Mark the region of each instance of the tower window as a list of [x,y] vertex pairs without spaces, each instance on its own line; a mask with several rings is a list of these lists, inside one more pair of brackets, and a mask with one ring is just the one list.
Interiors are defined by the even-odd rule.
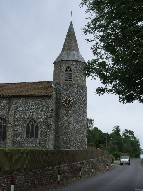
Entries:
[[29,121],[26,127],[26,138],[38,138],[39,128],[38,123],[34,120],[33,119]]
[[72,71],[70,67],[68,66],[65,71],[65,81],[72,81]]
[[0,141],[2,141],[6,140],[6,120],[2,118],[0,118]]

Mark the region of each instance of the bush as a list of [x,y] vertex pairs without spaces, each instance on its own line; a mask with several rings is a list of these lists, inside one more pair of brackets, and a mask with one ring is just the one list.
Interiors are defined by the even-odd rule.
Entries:
[[115,159],[115,157],[114,156],[110,154],[111,163],[114,163]]

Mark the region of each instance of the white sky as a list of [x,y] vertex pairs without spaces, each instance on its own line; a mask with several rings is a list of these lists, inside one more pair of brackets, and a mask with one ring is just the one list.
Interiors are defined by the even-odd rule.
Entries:
[[[72,9],[73,15],[72,19],[80,51],[86,61],[92,59],[93,57],[89,44],[85,41],[86,37],[83,33],[82,29],[86,23],[85,9],[79,7],[80,1],[82,0],[0,0],[0,83],[9,82],[44,81],[53,81],[53,63],[61,51],[64,41],[71,19],[70,13]],[[94,119],[94,125],[104,132],[108,132],[110,133],[115,125],[119,125],[122,131],[126,128],[134,131],[135,135],[139,139],[143,148],[143,104],[136,102],[132,104],[128,104],[124,105],[118,102],[118,96],[108,95],[99,96],[94,93],[99,81],[87,79],[88,97],[88,117]]]

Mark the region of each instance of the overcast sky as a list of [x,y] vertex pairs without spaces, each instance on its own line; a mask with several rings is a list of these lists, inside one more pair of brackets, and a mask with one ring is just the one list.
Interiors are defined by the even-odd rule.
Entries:
[[[93,57],[90,47],[91,45],[86,42],[86,36],[84,36],[82,29],[86,23],[85,8],[79,8],[80,0],[0,0],[0,83],[11,82],[18,82],[51,81],[53,80],[53,63],[61,51],[64,41],[71,19],[70,13],[72,9],[73,14],[72,19],[80,51],[86,61],[92,59]],[[129,129],[134,131],[135,135],[139,140],[143,148],[143,104],[136,102],[132,104],[128,104],[124,105],[118,101],[118,97],[113,95],[105,95],[101,96],[95,95],[95,89],[99,82],[87,78],[88,98],[88,117],[94,119],[94,125],[104,132],[111,132],[114,126],[119,125],[121,130]]]

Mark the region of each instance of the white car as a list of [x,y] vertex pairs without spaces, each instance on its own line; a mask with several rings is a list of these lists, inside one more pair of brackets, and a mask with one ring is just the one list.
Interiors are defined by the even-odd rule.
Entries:
[[130,157],[128,156],[121,156],[120,159],[120,165],[126,164],[130,165]]

